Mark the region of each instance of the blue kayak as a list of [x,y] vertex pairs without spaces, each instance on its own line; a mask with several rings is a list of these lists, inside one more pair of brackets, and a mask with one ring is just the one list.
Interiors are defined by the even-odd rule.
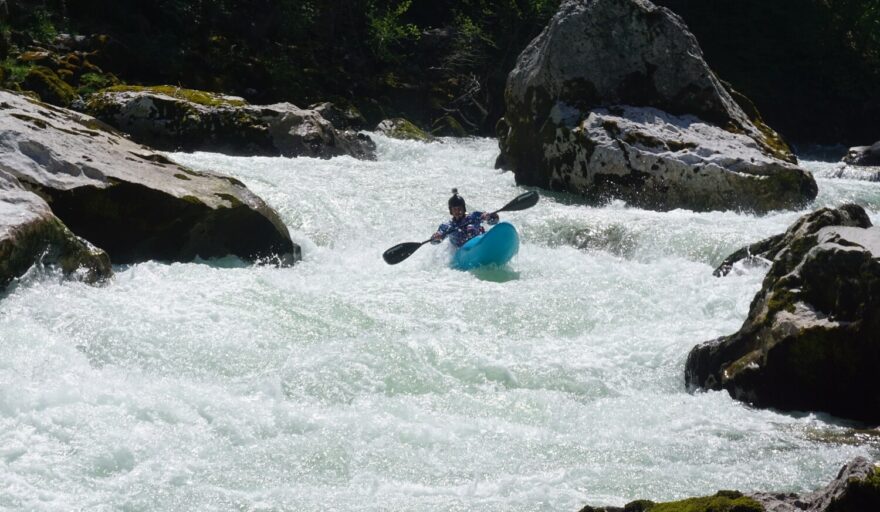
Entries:
[[513,225],[507,222],[500,222],[484,234],[475,237],[466,242],[454,255],[452,261],[452,267],[461,270],[465,270],[487,265],[503,265],[509,262],[519,249],[519,236]]

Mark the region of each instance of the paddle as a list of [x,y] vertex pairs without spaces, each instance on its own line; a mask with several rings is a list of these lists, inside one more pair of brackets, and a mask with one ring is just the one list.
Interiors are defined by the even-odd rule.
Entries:
[[[383,253],[383,258],[387,264],[393,265],[401,262],[410,256],[423,245],[431,241],[430,237],[429,239],[422,242],[409,242],[396,245],[390,248]],[[508,211],[517,211],[524,210],[533,206],[539,201],[539,194],[534,191],[529,191],[518,196],[501,208],[488,215],[493,215],[497,213]]]

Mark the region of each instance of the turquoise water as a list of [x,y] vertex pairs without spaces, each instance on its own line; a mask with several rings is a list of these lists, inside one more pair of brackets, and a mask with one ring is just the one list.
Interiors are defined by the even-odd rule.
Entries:
[[[448,269],[449,247],[426,245],[398,266],[386,266],[380,254],[395,243],[425,240],[445,217],[450,188],[458,187],[471,209],[495,210],[526,189],[515,185],[513,175],[493,169],[498,143],[489,139],[449,140],[434,145],[378,137],[379,161],[227,157],[208,153],[170,155],[193,168],[215,170],[238,178],[277,209],[305,256],[294,268],[252,267],[234,259],[188,264],[147,263],[116,268],[116,277],[104,288],[63,281],[53,272],[35,268],[0,301],[0,510],[384,510],[577,511],[584,505],[620,505],[637,498],[669,500],[727,489],[809,492],[833,479],[842,464],[857,455],[880,456],[880,446],[831,418],[753,410],[721,393],[687,394],[682,383],[685,357],[694,344],[738,330],[766,269],[742,267],[721,280],[710,275],[716,264],[739,247],[780,232],[804,212],[785,212],[758,217],[731,212],[645,211],[614,203],[597,209],[550,193],[531,210],[501,214],[521,230],[521,252],[507,269],[461,272]],[[814,207],[858,201],[880,222],[880,183],[833,178],[833,164],[803,162],[818,178],[821,193]]]

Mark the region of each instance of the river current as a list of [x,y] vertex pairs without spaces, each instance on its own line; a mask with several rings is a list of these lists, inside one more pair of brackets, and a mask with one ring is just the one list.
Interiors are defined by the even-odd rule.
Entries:
[[447,216],[446,200],[456,186],[472,210],[495,210],[528,189],[516,185],[512,174],[493,169],[498,142],[488,139],[445,140],[431,145],[376,136],[378,161],[230,157],[205,153],[169,155],[184,165],[234,176],[276,208],[305,258],[292,268],[248,265],[234,258],[185,264],[146,263],[116,267],[114,280],[100,288],[64,280],[54,271],[35,267],[0,298],[0,510],[207,510],[577,511],[584,505],[620,505],[638,498],[666,501],[720,490],[809,492],[826,485],[853,456],[880,457],[880,443],[832,417],[753,409],[720,392],[688,394],[683,385],[683,367],[688,352],[695,344],[739,330],[767,267],[737,267],[727,278],[713,278],[712,269],[735,249],[785,230],[799,216],[818,207],[857,202],[880,224],[880,183],[834,178],[835,164],[802,161],[818,180],[821,195],[809,209],[758,216],[729,212],[645,211],[616,202],[603,207],[586,206],[567,196],[542,192],[542,200],[530,210],[501,214],[521,231],[521,252],[507,268],[464,272],[448,269],[449,247],[426,245],[398,266],[385,265],[380,254],[395,243],[425,240]]

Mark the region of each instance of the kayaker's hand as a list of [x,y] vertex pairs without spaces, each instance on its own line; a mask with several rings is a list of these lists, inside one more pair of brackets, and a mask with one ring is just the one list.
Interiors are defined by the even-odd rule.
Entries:
[[442,241],[442,237],[439,233],[435,233],[431,236],[430,243],[433,245],[440,244]]
[[480,216],[482,221],[487,221],[491,224],[497,223],[499,219],[499,217],[497,213],[484,213]]

